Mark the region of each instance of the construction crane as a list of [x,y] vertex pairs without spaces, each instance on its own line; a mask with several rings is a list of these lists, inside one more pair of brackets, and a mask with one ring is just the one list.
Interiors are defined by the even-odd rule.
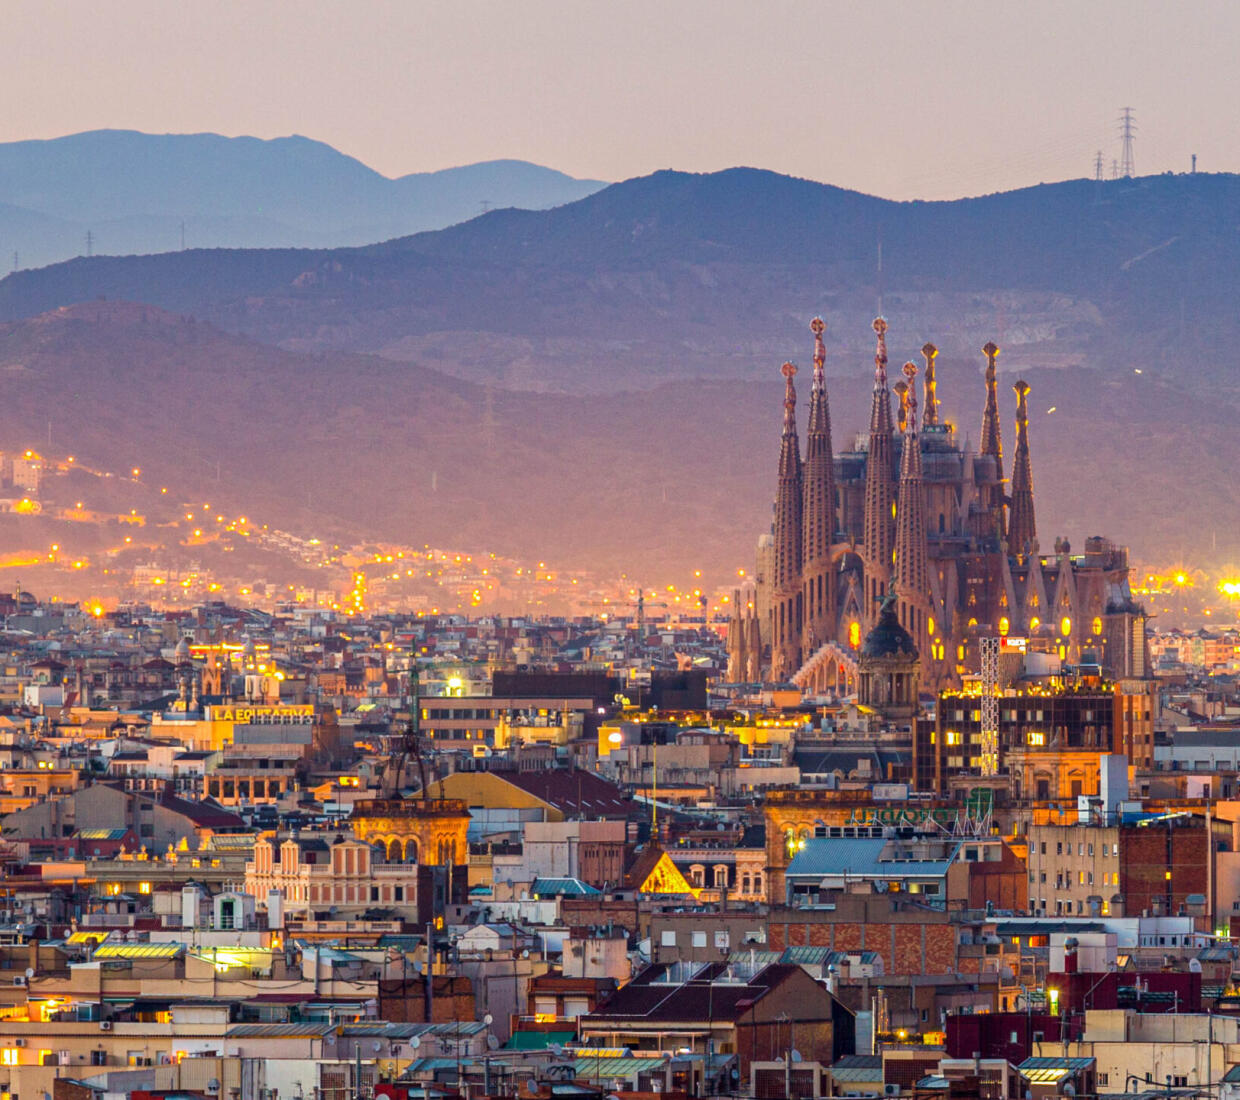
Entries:
[[999,709],[998,682],[1000,639],[996,634],[979,637],[981,673],[981,768],[983,776],[994,777],[998,770],[999,734]]

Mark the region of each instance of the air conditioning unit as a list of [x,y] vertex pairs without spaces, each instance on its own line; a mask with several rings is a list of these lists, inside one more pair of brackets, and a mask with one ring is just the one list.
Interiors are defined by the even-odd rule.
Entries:
[[902,1087],[897,1083],[888,1083],[883,1085],[883,1096],[899,1096]]
[[27,984],[27,980],[24,975],[14,976],[12,983],[14,987],[25,987]]
[[14,1038],[14,1045],[17,1047],[26,1047],[26,1039],[22,1037]]
[[99,1028],[100,1026],[100,1031],[108,1031],[112,1030],[112,1021],[108,1020],[103,1020],[105,1021],[100,1021]]

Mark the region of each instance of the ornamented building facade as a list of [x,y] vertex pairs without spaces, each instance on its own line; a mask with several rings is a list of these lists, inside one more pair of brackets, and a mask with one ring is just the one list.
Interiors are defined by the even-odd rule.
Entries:
[[887,594],[894,591],[898,622],[911,634],[922,659],[922,687],[936,689],[958,683],[962,673],[978,669],[977,639],[986,635],[1021,636],[1072,663],[1091,651],[1111,677],[1147,677],[1146,611],[1131,599],[1127,550],[1099,536],[1086,539],[1083,554],[1057,538],[1050,553],[1043,552],[1036,529],[1027,383],[1016,381],[1015,444],[1010,478],[1005,474],[996,362],[1000,349],[991,342],[984,347],[986,400],[978,450],[968,449],[952,424],[940,418],[933,343],[923,346],[924,369],[906,363],[901,383],[889,387],[885,319],[874,321],[877,342],[868,435],[859,450],[834,453],[825,369],[824,323],[816,317],[806,445],[803,456],[797,431],[795,365],[784,363],[785,397],[772,534],[759,540],[770,567],[758,570],[760,590],[737,594],[729,634],[731,679],[736,683],[764,678],[793,682],[809,693],[854,686],[857,653]]

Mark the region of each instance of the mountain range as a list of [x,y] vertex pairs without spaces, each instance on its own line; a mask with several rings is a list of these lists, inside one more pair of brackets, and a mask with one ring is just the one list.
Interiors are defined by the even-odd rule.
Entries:
[[89,231],[92,252],[119,255],[161,252],[187,247],[328,247],[363,244],[450,225],[473,217],[488,206],[544,208],[580,199],[605,185],[601,181],[578,180],[556,171],[518,160],[499,160],[390,179],[326,144],[299,136],[267,140],[211,134],[150,134],[105,129],[47,140],[0,143],[0,257],[17,256],[16,267],[32,268],[86,254]]
[[610,186],[576,202],[545,211],[498,210],[451,227],[357,248],[322,250],[193,250],[154,256],[85,258],[8,276],[0,284],[0,317],[15,319],[98,296],[148,302],[290,350],[367,352],[510,388],[591,392],[646,387],[676,377],[762,379],[804,348],[804,319],[821,312],[828,320],[831,372],[864,369],[872,337],[869,322],[880,309],[890,318],[893,355],[907,355],[931,339],[946,353],[974,357],[989,338],[1004,346],[1003,369],[1098,367],[1105,370],[1152,370],[1234,392],[1233,373],[1223,368],[1240,336],[1240,177],[1225,175],[1160,176],[1102,183],[1072,181],[951,203],[896,203],[749,168],[705,175],[664,172]]

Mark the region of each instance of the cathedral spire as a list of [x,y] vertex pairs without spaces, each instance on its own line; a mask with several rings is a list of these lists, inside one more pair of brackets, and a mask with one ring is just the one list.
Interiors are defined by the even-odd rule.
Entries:
[[989,537],[1004,539],[1007,528],[1004,511],[1004,481],[1000,421],[997,394],[997,378],[996,359],[1001,350],[993,341],[987,343],[982,349],[988,361],[985,375],[987,395],[982,427],[980,455],[993,458],[993,481],[988,484],[982,499],[984,514],[988,516],[979,533]]
[[928,557],[923,494],[923,479],[917,416],[918,405],[915,381],[917,367],[911,362],[904,365],[908,413],[903,441],[896,521],[894,564],[894,581],[899,621],[912,636],[919,649],[924,651],[927,629],[929,601]]
[[774,518],[774,562],[772,614],[772,675],[775,680],[787,680],[799,667],[801,632],[801,596],[800,592],[802,537],[802,469],[796,425],[796,394],[793,379],[798,369],[787,361],[781,369],[785,382],[784,419],[779,462],[779,475]]
[[1013,463],[1008,541],[1010,549],[1017,554],[1025,554],[1036,542],[1036,524],[1034,507],[1032,465],[1029,448],[1027,395],[1030,391],[1028,384],[1021,379],[1012,386],[1017,396],[1016,431],[1016,444]]
[[939,425],[939,417],[937,393],[937,383],[935,369],[935,359],[938,353],[938,349],[933,343],[928,342],[920,349],[925,362],[925,367],[923,379],[924,388],[925,406],[923,414],[923,428]]
[[804,472],[802,527],[803,620],[804,624],[803,653],[806,659],[814,649],[834,637],[836,626],[835,578],[831,566],[831,550],[836,528],[834,464],[829,405],[825,381],[825,349],[823,334],[826,326],[821,318],[815,317],[809,326],[814,336],[814,369],[810,400]]
[[886,320],[880,317],[872,323],[877,339],[874,382],[866,467],[863,542],[863,557],[865,568],[866,615],[870,618],[877,614],[877,604],[887,590],[890,577],[894,544],[894,517],[895,487],[893,477],[892,422],[890,395],[887,384]]

